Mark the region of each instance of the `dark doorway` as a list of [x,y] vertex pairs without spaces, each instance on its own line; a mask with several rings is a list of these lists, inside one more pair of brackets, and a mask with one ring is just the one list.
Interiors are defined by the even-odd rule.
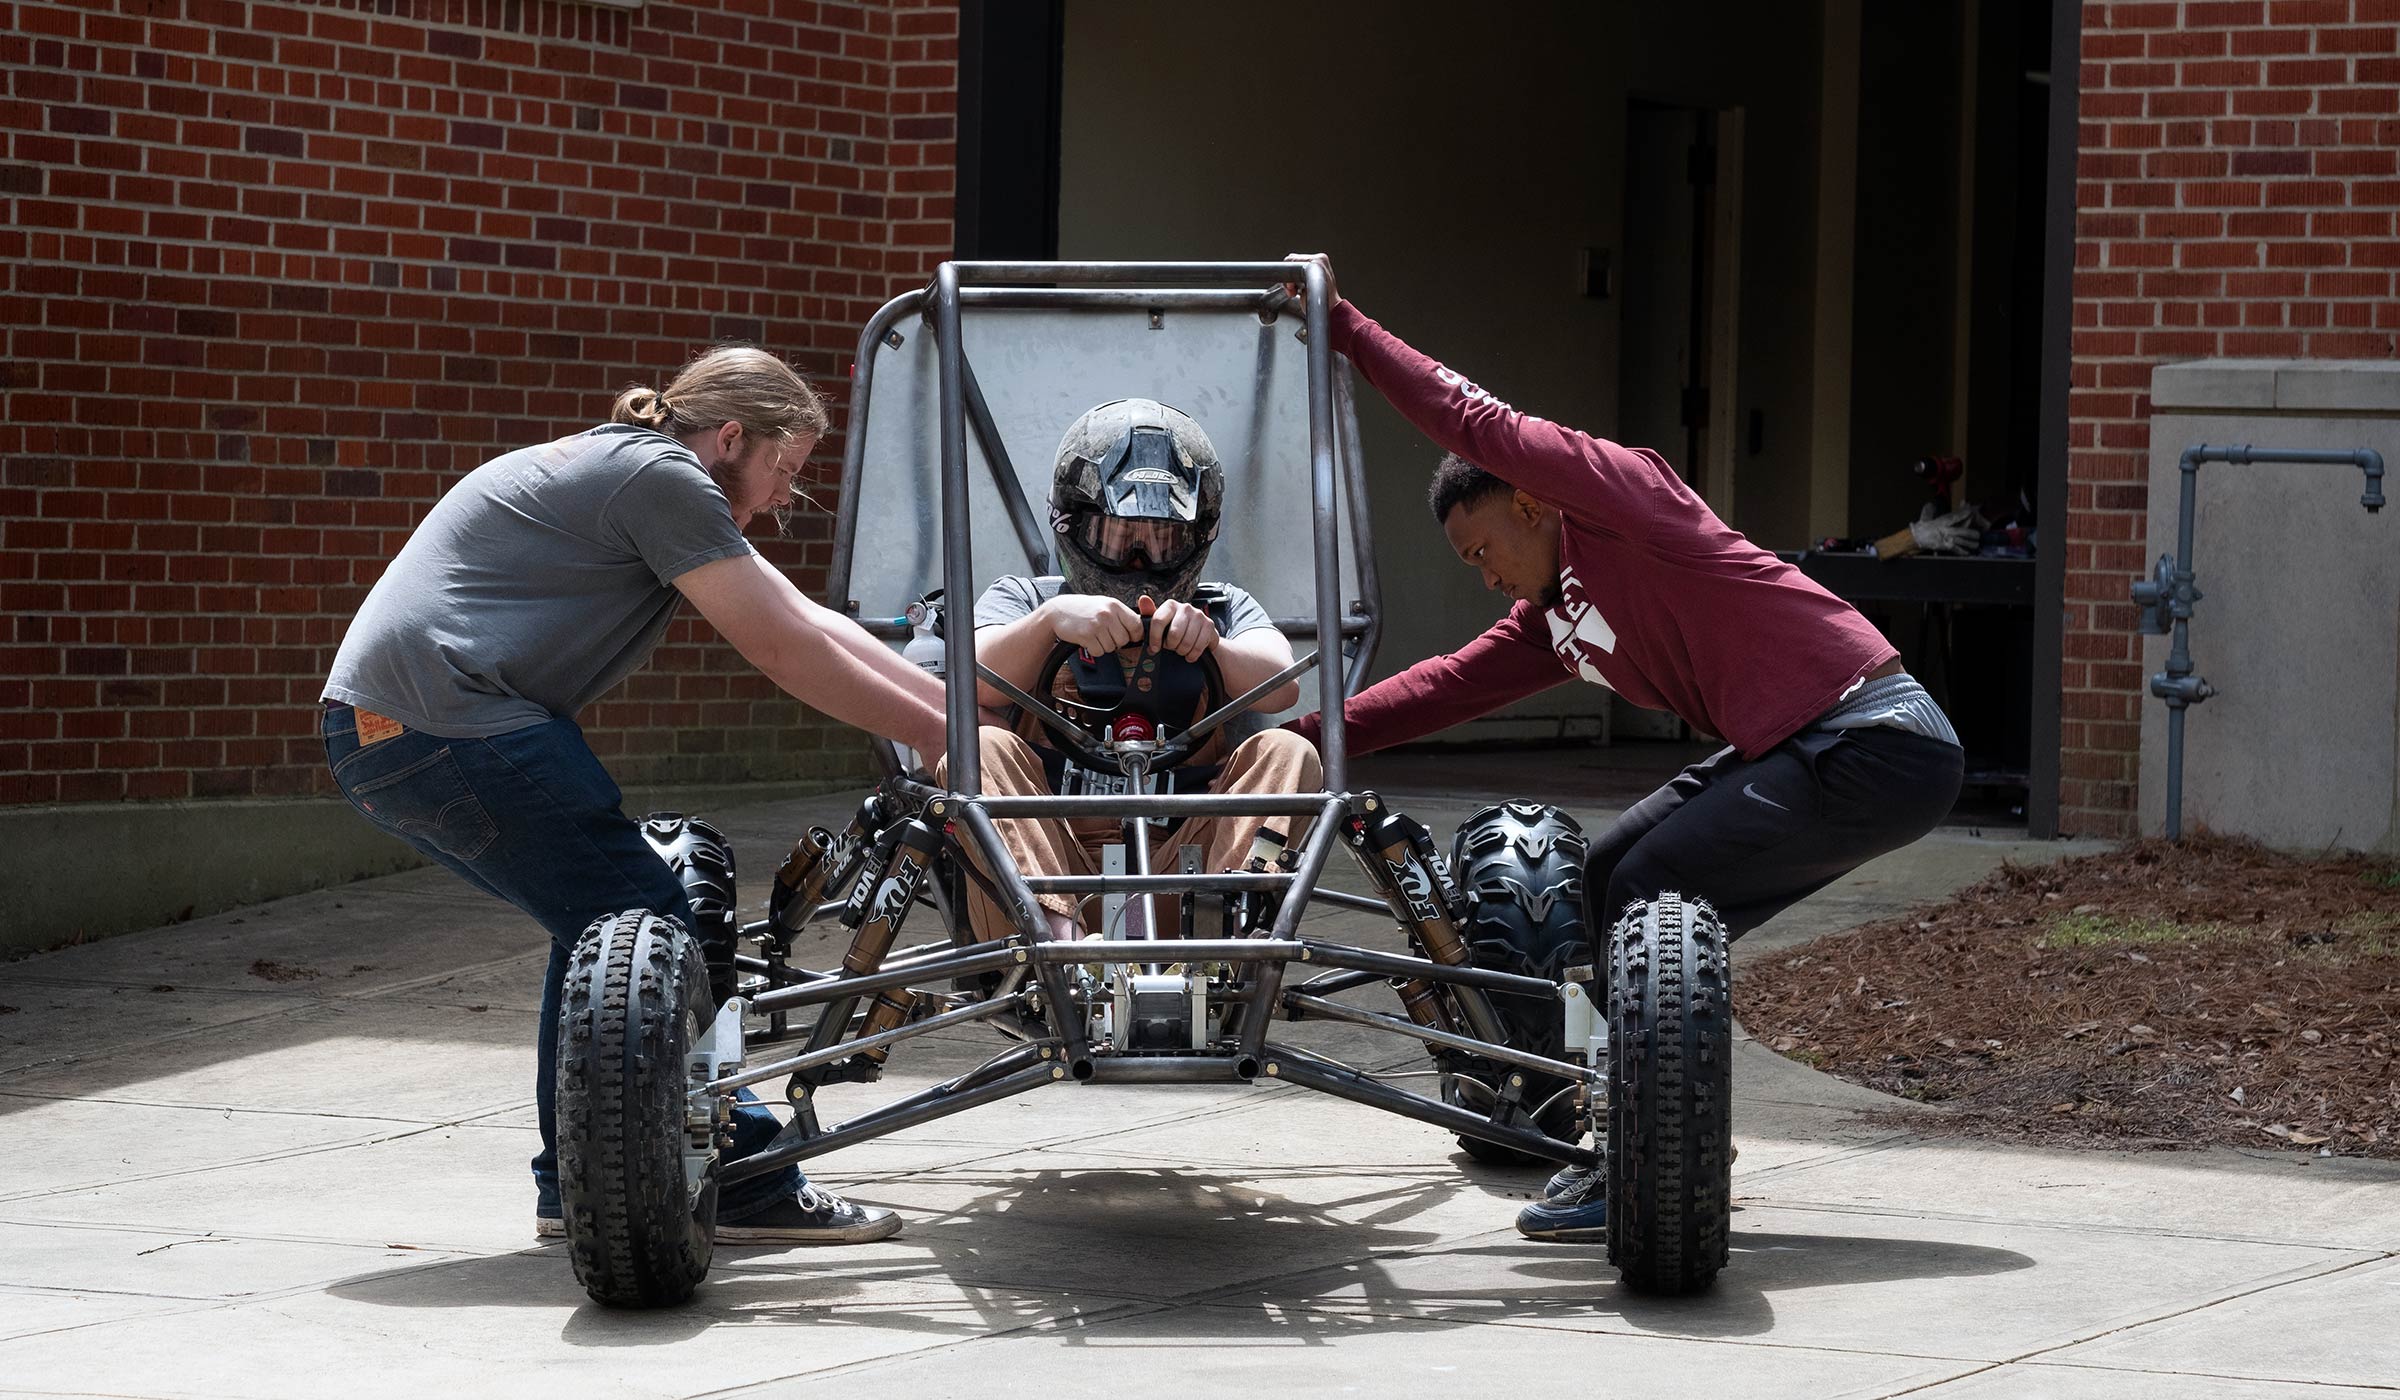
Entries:
[[1046,260],[1057,258],[1059,212],[1063,0],[963,0],[960,15],[955,251],[961,259]]
[[1707,109],[1636,100],[1629,106],[1626,125],[1624,219],[1617,438],[1628,443],[1651,447],[1670,458],[1688,483],[1700,484],[1707,459],[1712,356],[1709,335],[1716,229],[1717,112]]

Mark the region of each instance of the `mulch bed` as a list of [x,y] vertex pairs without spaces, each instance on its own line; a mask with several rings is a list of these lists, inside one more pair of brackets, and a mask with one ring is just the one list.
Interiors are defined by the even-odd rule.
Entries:
[[1943,902],[1770,957],[1740,970],[1734,1004],[1747,1030],[1773,1049],[1860,1085],[1953,1109],[1949,1115],[1909,1115],[1910,1126],[2048,1143],[2118,1147],[2302,1147],[2322,1154],[2400,1158],[2400,865],[2365,857],[2303,859],[2204,833],[2177,845],[2155,840],[2041,866],[2010,866]]

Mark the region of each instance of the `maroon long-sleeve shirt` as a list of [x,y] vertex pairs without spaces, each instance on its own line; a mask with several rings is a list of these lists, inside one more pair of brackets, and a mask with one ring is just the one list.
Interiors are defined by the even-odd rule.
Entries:
[[[1455,652],[1431,658],[1352,697],[1345,710],[1350,751],[1365,752],[1422,737],[1578,677],[1608,686],[1640,706],[1667,710],[1754,758],[1791,736],[1896,652],[1856,610],[1723,523],[1657,453],[1616,444],[1522,413],[1410,347],[1344,301],[1332,313],[1333,347],[1419,430],[1447,449],[1561,512],[1561,607],[1519,602],[1495,625]],[[1289,726],[1316,742],[1320,717],[1313,714]]]

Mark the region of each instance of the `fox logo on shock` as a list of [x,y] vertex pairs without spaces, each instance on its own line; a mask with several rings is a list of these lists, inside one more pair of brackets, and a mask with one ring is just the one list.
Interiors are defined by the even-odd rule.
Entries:
[[915,896],[920,866],[904,865],[898,872],[886,878],[876,892],[870,907],[868,921],[897,921],[908,908]]
[[1407,905],[1412,916],[1420,920],[1434,920],[1440,916],[1433,899],[1430,879],[1421,862],[1409,860],[1395,862],[1386,859],[1385,863],[1394,883]]

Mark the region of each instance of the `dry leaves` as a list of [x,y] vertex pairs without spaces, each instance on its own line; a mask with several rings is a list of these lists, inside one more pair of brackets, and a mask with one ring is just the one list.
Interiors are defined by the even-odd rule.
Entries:
[[1962,1109],[1944,1119],[1968,1131],[2069,1142],[2160,1147],[2274,1140],[2323,1152],[2400,1157],[2400,870],[2367,858],[2303,860],[2203,834],[2178,846],[2152,841],[2042,867],[2008,867],[1948,901],[1742,968],[1735,1003],[1746,1024],[1771,1048],[1875,1088]]

